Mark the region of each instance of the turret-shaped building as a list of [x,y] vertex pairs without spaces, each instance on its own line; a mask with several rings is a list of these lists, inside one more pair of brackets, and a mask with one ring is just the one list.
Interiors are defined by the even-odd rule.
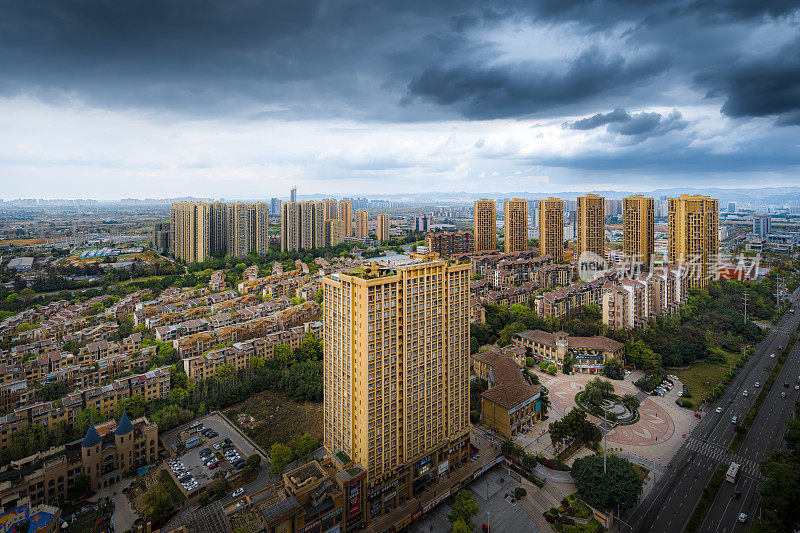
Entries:
[[112,420],[97,425],[92,424],[88,429],[81,446],[82,473],[88,476],[92,489],[101,489],[121,480],[123,475],[132,468],[155,462],[157,458],[157,426],[143,417],[132,421],[124,412],[118,423]]

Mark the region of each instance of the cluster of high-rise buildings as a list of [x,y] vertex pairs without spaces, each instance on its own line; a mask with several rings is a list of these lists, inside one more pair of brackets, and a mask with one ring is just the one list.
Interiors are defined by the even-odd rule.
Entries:
[[188,262],[204,261],[217,252],[222,252],[237,256],[246,256],[251,250],[263,255],[270,247],[269,228],[269,207],[266,203],[180,202],[172,204],[169,228],[170,233],[169,249],[174,256]]
[[[689,270],[689,278],[692,286],[703,286],[714,271],[719,247],[719,209],[718,200],[698,195],[682,195],[668,200],[669,239],[668,250],[669,262],[676,265],[685,265]],[[623,252],[630,262],[650,265],[654,251],[654,238],[655,200],[635,194],[621,201],[623,224]],[[605,225],[606,201],[604,197],[588,193],[576,200],[576,228],[577,258],[586,252],[591,252],[602,261],[605,257]],[[565,200],[549,197],[538,202],[539,251],[541,255],[550,255],[556,263],[564,262],[564,222]],[[528,246],[528,201],[517,198],[505,201],[504,248],[506,253],[526,250]],[[497,250],[496,203],[492,200],[484,199],[474,203],[474,251]]]

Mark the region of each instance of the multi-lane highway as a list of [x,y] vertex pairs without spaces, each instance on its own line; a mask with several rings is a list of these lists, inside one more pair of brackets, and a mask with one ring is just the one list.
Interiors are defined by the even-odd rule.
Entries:
[[[632,526],[634,531],[651,532],[675,532],[683,529],[712,474],[720,464],[734,461],[741,464],[740,475],[735,487],[741,494],[738,500],[731,501],[732,484],[726,483],[712,506],[702,527],[704,531],[730,531],[736,527],[739,512],[747,513],[748,526],[757,507],[757,490],[760,477],[758,462],[764,458],[766,449],[778,447],[783,433],[783,422],[791,412],[791,406],[799,397],[793,386],[800,372],[800,346],[795,346],[753,424],[742,447],[737,454],[728,454],[727,448],[734,436],[733,416],[737,416],[740,423],[760,390],[754,385],[757,381],[761,387],[778,359],[780,345],[784,347],[800,322],[800,313],[786,313],[759,344],[750,358],[729,385],[721,399],[707,407],[699,424],[670,461],[668,472],[642,502],[623,519]],[[783,388],[784,381],[789,381],[791,387]],[[780,392],[787,392],[787,398],[781,398]],[[716,412],[717,407],[723,408],[721,413]]]

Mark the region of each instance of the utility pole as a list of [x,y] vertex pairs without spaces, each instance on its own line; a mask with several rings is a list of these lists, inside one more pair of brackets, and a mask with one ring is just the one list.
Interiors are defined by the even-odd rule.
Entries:
[[606,467],[607,445],[607,434],[608,430],[607,425],[607,408],[604,403],[603,409],[604,411],[604,440],[603,453],[603,457],[604,475],[606,472]]
[[747,291],[744,291],[743,298],[744,296],[744,322],[746,325],[747,321],[747,301],[748,295]]

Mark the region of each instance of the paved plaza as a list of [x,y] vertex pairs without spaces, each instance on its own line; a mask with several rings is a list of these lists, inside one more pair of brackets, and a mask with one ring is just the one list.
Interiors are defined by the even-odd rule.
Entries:
[[[641,376],[641,372],[634,372],[623,380],[612,380],[617,395],[638,394],[642,398],[639,410],[640,418],[636,423],[611,429],[607,436],[608,449],[645,465],[664,465],[668,463],[698,422],[693,412],[675,405],[676,391],[680,389],[679,383],[664,397],[642,395],[632,383]],[[594,376],[584,374],[551,376],[538,373],[542,383],[548,388],[551,405],[547,420],[538,423],[526,434],[516,436],[515,441],[524,447],[528,453],[541,453],[552,458],[555,453],[547,430],[550,422],[560,419],[576,406],[574,398]],[[589,419],[598,425],[602,424],[602,420],[588,414]]]

